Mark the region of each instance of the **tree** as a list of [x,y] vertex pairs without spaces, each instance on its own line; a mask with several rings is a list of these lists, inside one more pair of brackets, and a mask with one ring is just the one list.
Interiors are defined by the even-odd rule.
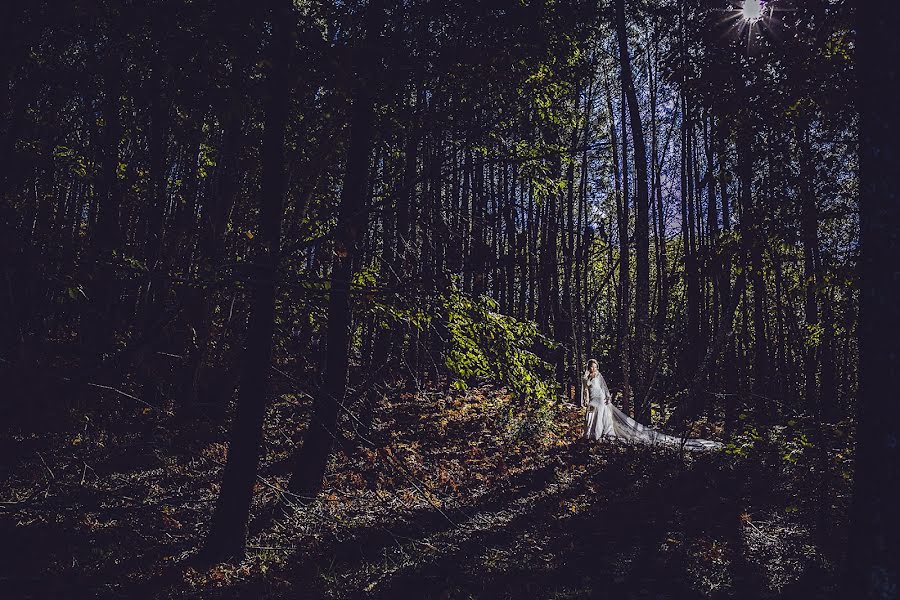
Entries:
[[263,437],[263,423],[267,402],[275,320],[276,273],[279,261],[285,178],[284,161],[284,140],[290,95],[291,22],[294,18],[290,2],[274,0],[268,7],[266,16],[271,28],[268,59],[270,64],[266,87],[266,118],[263,145],[263,174],[259,200],[259,233],[255,250],[250,311],[236,411],[231,427],[227,460],[223,472],[221,489],[205,543],[204,555],[211,560],[244,555],[250,507]]
[[650,415],[650,407],[646,397],[648,384],[650,325],[649,202],[647,155],[640,110],[634,85],[628,41],[625,13],[625,0],[616,0],[616,28],[618,41],[621,77],[624,94],[627,101],[634,152],[636,193],[635,200],[635,241],[636,275],[634,312],[635,332],[634,354],[636,382],[635,413],[638,419],[648,423]]
[[364,41],[356,47],[354,73],[356,77],[351,108],[350,141],[347,150],[346,167],[336,225],[334,256],[330,280],[324,376],[324,384],[317,397],[315,409],[303,444],[295,455],[293,472],[289,486],[291,492],[304,496],[315,495],[320,489],[336,433],[337,420],[346,390],[349,360],[349,346],[352,329],[351,283],[359,261],[360,243],[367,229],[369,204],[368,183],[374,137],[376,99],[374,93],[379,70],[377,49],[385,18],[383,2],[376,0],[366,8],[366,27]]
[[882,599],[895,597],[900,583],[900,517],[896,509],[896,491],[900,485],[900,455],[898,451],[900,408],[893,393],[900,354],[900,314],[896,308],[900,302],[900,279],[896,276],[900,254],[900,200],[900,122],[896,109],[900,96],[899,86],[885,86],[884,82],[897,80],[900,61],[900,38],[894,29],[898,12],[895,3],[871,2],[857,6],[860,133],[860,251],[859,394],[857,403],[856,462],[849,540],[849,574],[844,592],[847,597]]

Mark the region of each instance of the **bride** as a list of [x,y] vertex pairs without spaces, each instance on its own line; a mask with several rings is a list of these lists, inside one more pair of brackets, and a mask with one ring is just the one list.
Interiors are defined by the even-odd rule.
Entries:
[[647,426],[640,424],[610,403],[611,395],[606,383],[598,368],[596,359],[589,359],[584,377],[584,401],[586,405],[584,438],[595,440],[605,436],[618,438],[630,442],[638,442],[679,447],[683,445],[687,450],[708,450],[721,448],[722,444],[711,440],[682,438],[661,433]]

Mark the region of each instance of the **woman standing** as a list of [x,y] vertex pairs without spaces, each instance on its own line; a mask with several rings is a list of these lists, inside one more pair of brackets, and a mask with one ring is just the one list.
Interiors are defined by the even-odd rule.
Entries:
[[590,359],[587,364],[587,369],[584,375],[584,383],[583,388],[584,392],[583,405],[586,405],[584,437],[588,439],[598,439],[604,436],[615,436],[612,411],[614,407],[610,404],[611,396],[605,381],[598,368],[598,362],[594,359]]
[[584,401],[587,405],[585,416],[585,426],[583,435],[587,439],[596,440],[606,436],[618,438],[624,441],[666,445],[672,447],[683,447],[689,450],[705,450],[720,449],[723,445],[719,442],[703,439],[685,438],[661,433],[636,421],[610,403],[611,395],[603,376],[599,373],[598,364],[595,359],[589,359],[584,377]]

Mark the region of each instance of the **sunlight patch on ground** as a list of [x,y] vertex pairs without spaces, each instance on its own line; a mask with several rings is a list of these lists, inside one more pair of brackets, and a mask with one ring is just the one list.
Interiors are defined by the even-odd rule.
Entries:
[[742,532],[743,550],[751,561],[759,564],[770,591],[778,593],[801,577],[807,569],[814,567],[828,570],[829,566],[818,548],[813,542],[809,529],[795,522],[791,522],[785,514],[769,513],[752,519],[748,514]]

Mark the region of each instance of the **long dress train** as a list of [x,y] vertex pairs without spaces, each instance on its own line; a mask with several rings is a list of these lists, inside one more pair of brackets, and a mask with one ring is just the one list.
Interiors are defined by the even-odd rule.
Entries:
[[689,450],[710,450],[723,448],[723,444],[715,441],[695,438],[683,438],[659,432],[634,420],[608,401],[612,398],[603,376],[598,373],[595,377],[587,379],[585,383],[589,392],[589,402],[585,415],[584,438],[596,440],[605,437],[613,437],[627,441],[651,444],[659,444],[677,448],[682,446]]

